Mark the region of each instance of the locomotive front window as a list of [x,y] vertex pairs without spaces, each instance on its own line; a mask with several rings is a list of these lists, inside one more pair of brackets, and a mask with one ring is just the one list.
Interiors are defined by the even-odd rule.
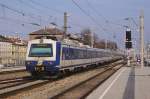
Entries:
[[52,45],[53,44],[32,44],[30,49],[29,56],[30,57],[52,57],[53,56]]

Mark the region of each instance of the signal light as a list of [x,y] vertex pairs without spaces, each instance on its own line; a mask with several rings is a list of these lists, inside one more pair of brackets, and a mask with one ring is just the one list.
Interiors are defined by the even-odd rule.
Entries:
[[126,31],[126,41],[131,41],[131,31]]
[[125,47],[128,49],[132,48],[132,43],[131,38],[132,40],[131,35],[131,30],[127,30],[126,33],[126,38]]
[[131,41],[127,41],[126,43],[125,41],[125,46],[127,49],[132,48],[132,42]]

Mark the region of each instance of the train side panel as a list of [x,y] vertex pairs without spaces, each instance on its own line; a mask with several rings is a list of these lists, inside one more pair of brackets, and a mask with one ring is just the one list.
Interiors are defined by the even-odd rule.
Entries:
[[72,67],[77,67],[81,65],[85,66],[84,65],[96,64],[104,62],[104,61],[112,59],[112,56],[107,54],[106,56],[103,52],[104,51],[97,51],[97,54],[95,50],[84,48],[79,49],[77,48],[72,48],[71,46],[67,45],[62,45],[61,54],[60,60],[61,58],[60,65],[60,69]]

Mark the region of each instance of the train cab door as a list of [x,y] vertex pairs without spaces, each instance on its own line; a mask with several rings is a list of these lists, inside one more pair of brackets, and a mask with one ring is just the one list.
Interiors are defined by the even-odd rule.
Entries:
[[56,65],[60,65],[60,61],[61,51],[61,44],[62,43],[58,42],[56,44]]

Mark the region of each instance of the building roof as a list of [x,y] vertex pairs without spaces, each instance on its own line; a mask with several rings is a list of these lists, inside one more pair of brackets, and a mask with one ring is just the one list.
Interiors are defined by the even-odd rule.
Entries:
[[0,42],[11,42],[9,39],[1,35],[0,36]]
[[28,35],[63,35],[64,32],[61,30],[57,28],[47,28],[45,29],[41,29],[33,32]]
[[1,35],[0,36],[0,42],[7,42],[11,43],[15,45],[15,44],[18,45],[27,45],[27,41],[23,40],[22,40],[19,38],[12,38],[14,37],[10,38],[12,37],[7,38],[9,37],[5,37]]

